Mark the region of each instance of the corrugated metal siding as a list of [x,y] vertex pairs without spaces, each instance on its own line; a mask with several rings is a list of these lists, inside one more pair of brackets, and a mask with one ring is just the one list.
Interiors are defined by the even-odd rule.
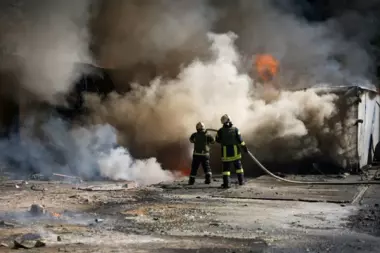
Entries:
[[361,95],[362,102],[358,105],[358,119],[362,119],[364,122],[358,125],[358,146],[357,146],[360,168],[368,164],[369,160],[373,155],[374,147],[379,141],[379,105],[380,97],[376,94],[374,92],[364,91]]
[[337,115],[327,122],[329,134],[324,135],[320,143],[319,147],[321,151],[323,159],[340,167],[349,169],[357,167],[358,163],[357,149],[358,141],[357,134],[358,136],[358,129],[355,123],[357,121],[358,113],[358,98],[355,92],[347,96],[346,92],[340,91],[334,92],[339,98],[336,102]]

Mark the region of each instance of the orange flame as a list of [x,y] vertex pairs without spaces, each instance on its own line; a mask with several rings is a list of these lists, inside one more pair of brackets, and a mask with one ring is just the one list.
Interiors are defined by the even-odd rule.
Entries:
[[268,81],[272,80],[274,76],[278,73],[279,64],[278,62],[272,55],[268,54],[260,54],[255,57],[255,62],[254,62],[256,70],[260,78],[264,81]]
[[62,216],[61,215],[61,214],[53,212],[51,214],[52,216],[57,218]]
[[190,169],[186,168],[180,168],[179,171],[182,177],[183,176],[189,176],[191,171]]

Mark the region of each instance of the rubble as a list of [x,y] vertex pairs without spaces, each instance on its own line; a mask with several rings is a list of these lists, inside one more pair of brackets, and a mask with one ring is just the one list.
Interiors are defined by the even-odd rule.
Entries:
[[42,191],[43,192],[47,190],[46,188],[36,185],[32,185],[30,189],[34,191]]
[[49,179],[48,177],[42,174],[38,174],[39,173],[35,174],[32,174],[30,177],[31,180],[44,181],[48,181]]
[[104,219],[102,219],[96,218],[95,221],[96,223],[100,223],[104,221]]
[[34,216],[38,216],[45,215],[46,214],[46,210],[45,210],[44,206],[37,204],[33,204],[30,209],[29,212],[29,213]]
[[82,183],[83,181],[80,177],[74,176],[65,175],[63,174],[53,173],[52,175],[52,179],[57,178],[61,179],[60,180],[64,179],[69,180],[73,183]]
[[4,221],[2,220],[0,220],[0,227],[9,227],[7,228],[11,227],[11,228],[15,227],[15,225]]
[[0,243],[0,247],[3,247],[8,248],[10,246],[8,244],[4,243]]
[[41,235],[36,233],[30,233],[26,234],[21,236],[22,237],[16,238],[13,242],[14,244],[13,249],[28,249],[44,247],[46,246],[46,244],[42,239]]

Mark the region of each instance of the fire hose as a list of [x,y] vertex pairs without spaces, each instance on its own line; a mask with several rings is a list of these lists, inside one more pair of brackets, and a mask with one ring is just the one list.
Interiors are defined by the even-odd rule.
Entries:
[[[285,179],[274,174],[270,171],[249,151],[247,153],[251,159],[253,161],[258,165],[263,172],[272,177],[280,181],[293,184],[314,185],[367,185],[380,184],[380,181],[370,180],[355,181],[349,182],[342,182],[334,181],[336,182],[330,181],[326,182],[322,181],[303,181],[291,180]],[[208,131],[217,132],[217,130],[215,129],[206,129],[206,133]]]

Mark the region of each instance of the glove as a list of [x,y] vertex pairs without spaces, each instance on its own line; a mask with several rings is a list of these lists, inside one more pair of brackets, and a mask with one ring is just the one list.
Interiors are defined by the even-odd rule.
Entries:
[[248,153],[248,149],[246,145],[245,145],[243,146],[242,147],[243,151],[246,153]]

